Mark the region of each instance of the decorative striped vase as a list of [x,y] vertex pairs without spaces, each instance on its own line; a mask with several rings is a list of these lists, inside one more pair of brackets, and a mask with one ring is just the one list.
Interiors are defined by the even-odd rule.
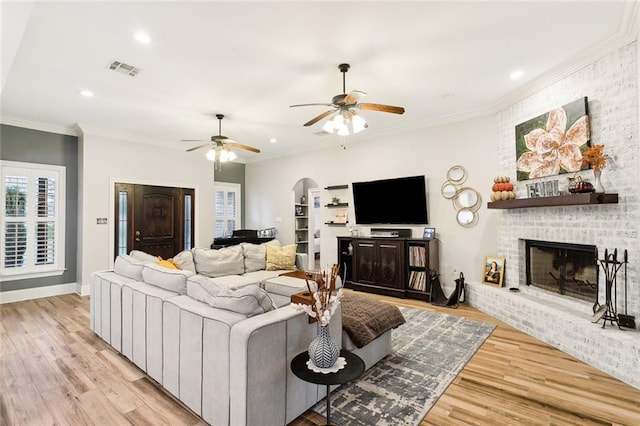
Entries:
[[317,337],[310,343],[308,350],[310,360],[319,368],[329,368],[333,366],[337,360],[339,355],[339,349],[330,336],[328,326],[323,326],[319,325]]

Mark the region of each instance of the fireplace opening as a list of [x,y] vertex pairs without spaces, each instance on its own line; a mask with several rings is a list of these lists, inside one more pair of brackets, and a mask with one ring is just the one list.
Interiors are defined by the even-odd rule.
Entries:
[[596,301],[598,277],[598,267],[596,259],[596,246],[590,245],[530,240],[525,240],[526,254],[526,268],[527,284],[564,295],[591,302]]

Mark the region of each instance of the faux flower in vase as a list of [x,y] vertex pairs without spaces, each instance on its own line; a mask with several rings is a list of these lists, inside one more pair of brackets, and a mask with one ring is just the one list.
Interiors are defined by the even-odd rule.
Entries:
[[[331,368],[335,364],[338,359],[339,353],[339,348],[333,341],[330,336],[328,327],[332,316],[338,307],[343,294],[342,289],[335,291],[336,280],[339,269],[337,265],[333,265],[318,272],[304,274],[307,288],[311,297],[311,304],[297,303],[292,303],[291,306],[299,310],[303,310],[311,317],[316,319],[318,324],[318,335],[310,344],[308,350],[310,360],[314,366],[323,369]],[[309,281],[308,276],[315,282],[315,290],[312,290],[312,286]]]
[[601,182],[601,171],[604,169],[609,158],[604,152],[604,144],[597,144],[587,148],[584,153],[582,161],[584,165],[588,165],[594,170],[594,184],[595,192],[604,194],[605,190]]

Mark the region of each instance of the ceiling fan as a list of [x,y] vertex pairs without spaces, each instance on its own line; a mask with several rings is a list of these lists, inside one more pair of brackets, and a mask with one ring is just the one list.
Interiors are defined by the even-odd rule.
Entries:
[[350,64],[342,63],[338,67],[343,76],[343,93],[333,97],[331,103],[315,103],[291,105],[290,107],[311,106],[329,106],[335,108],[318,115],[303,125],[310,126],[327,117],[332,116],[323,127],[324,131],[340,135],[349,135],[363,130],[368,126],[365,120],[355,112],[356,109],[370,110],[398,114],[403,114],[405,111],[403,107],[380,104],[366,103],[360,103],[359,100],[367,94],[361,91],[353,90],[347,94],[346,91],[346,72],[350,69]]
[[[221,162],[231,161],[236,158],[236,154],[231,151],[231,148],[236,148],[256,153],[260,153],[259,149],[249,146],[237,143],[237,142],[221,134],[221,122],[224,117],[224,114],[216,114],[216,117],[219,121],[219,134],[217,135],[211,136],[210,143],[208,143],[193,147],[186,150],[188,152],[209,146],[211,147],[207,154],[207,159],[215,162],[215,167],[217,170],[221,170]],[[199,141],[201,140],[181,140],[187,142],[192,142]]]

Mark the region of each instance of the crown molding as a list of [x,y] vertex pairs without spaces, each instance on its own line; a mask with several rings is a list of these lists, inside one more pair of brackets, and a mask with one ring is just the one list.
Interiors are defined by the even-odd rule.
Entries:
[[13,117],[0,115],[0,123],[2,124],[35,130],[78,137],[80,134],[76,126],[63,126],[47,123],[30,121]]
[[510,106],[558,82],[579,70],[615,51],[637,40],[639,33],[639,25],[640,2],[625,2],[623,13],[618,30],[615,34],[603,40],[594,46],[566,60],[517,89],[491,103],[486,109],[497,112]]

